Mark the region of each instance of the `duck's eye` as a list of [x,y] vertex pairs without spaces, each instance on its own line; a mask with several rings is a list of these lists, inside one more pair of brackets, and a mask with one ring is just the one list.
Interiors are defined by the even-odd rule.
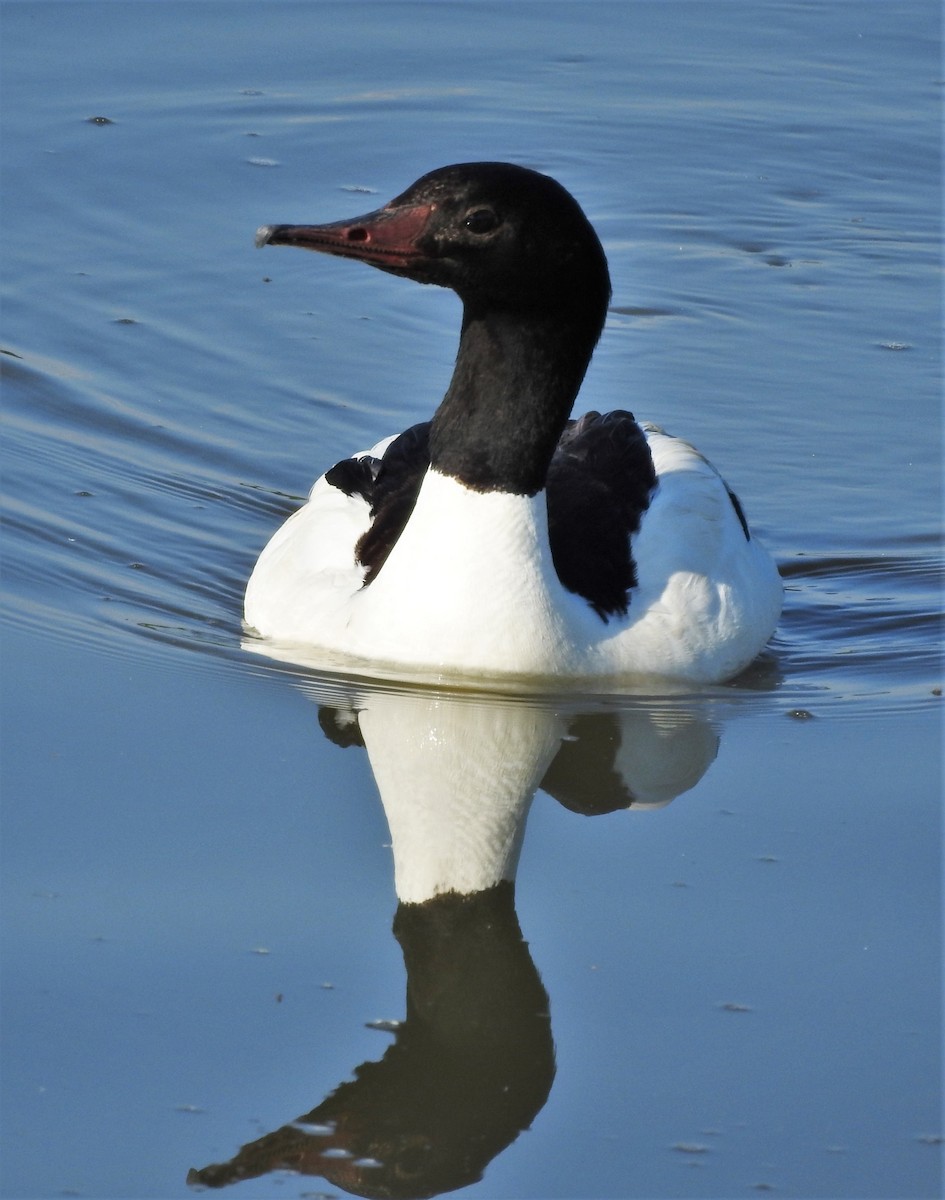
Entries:
[[474,234],[486,234],[498,227],[499,219],[496,213],[488,208],[479,208],[468,213],[464,221],[465,227]]

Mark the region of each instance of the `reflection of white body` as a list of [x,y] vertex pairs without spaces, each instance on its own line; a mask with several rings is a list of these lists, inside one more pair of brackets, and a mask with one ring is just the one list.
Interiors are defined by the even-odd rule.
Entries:
[[673,703],[585,713],[538,701],[503,701],[431,691],[371,690],[351,698],[390,826],[398,899],[417,904],[444,892],[474,893],[514,879],[529,806],[539,784],[569,808],[589,814],[625,807],[657,808],[696,784],[714,759],[719,740],[707,721],[689,707]]
[[[749,664],[770,635],[780,611],[782,588],[775,565],[756,539],[747,540],[725,487],[716,470],[689,445],[651,426],[644,427],[658,477],[658,487],[631,543],[638,576],[627,615],[603,621],[582,598],[566,590],[557,578],[548,545],[545,497],[473,492],[455,479],[430,471],[424,479],[414,512],[377,578],[363,588],[364,568],[354,562],[354,545],[371,524],[369,505],[358,495],[347,497],[321,477],[307,502],[274,536],[260,557],[246,591],[245,615],[248,625],[278,642],[320,647],[372,662],[470,674],[585,677],[654,675],[698,681],[726,679]],[[387,442],[368,452],[379,457]]]
[[360,726],[391,830],[397,896],[403,902],[419,902],[445,891],[476,892],[514,878],[529,804],[565,730],[562,721],[552,711],[529,707],[469,702],[450,698],[377,693],[360,715]]
[[614,768],[632,793],[634,808],[661,808],[696,785],[714,760],[718,750],[719,738],[709,722],[694,715],[690,710],[663,710],[622,713],[620,745],[615,757]]

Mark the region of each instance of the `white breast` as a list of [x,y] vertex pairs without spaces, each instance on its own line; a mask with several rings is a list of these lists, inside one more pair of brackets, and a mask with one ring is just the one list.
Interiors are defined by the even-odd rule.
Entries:
[[353,598],[346,630],[347,644],[353,653],[388,661],[411,662],[440,672],[455,669],[481,674],[509,673],[543,675],[580,670],[579,651],[601,623],[586,604],[564,590],[555,574],[548,542],[545,496],[529,497],[473,491],[451,478],[430,470],[424,478],[413,514],[375,581]]

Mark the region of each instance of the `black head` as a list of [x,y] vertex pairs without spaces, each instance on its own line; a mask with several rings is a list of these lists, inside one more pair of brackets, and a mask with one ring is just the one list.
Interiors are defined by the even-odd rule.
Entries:
[[380,210],[352,220],[319,226],[267,226],[258,231],[257,244],[287,244],[357,259],[393,273],[453,289],[470,309],[562,310],[580,313],[601,328],[611,292],[605,256],[597,235],[574,198],[554,179],[517,165],[488,162],[451,165],[429,172]]

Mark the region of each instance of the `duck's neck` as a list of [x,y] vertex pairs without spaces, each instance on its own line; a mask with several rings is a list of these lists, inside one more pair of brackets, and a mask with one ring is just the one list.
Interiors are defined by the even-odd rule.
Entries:
[[537,314],[481,308],[466,303],[460,345],[451,384],[434,417],[430,434],[431,465],[442,473],[456,477],[472,489],[534,495],[543,488],[550,460],[574,403],[599,334],[599,326],[558,311]]

